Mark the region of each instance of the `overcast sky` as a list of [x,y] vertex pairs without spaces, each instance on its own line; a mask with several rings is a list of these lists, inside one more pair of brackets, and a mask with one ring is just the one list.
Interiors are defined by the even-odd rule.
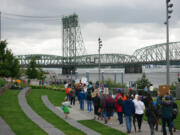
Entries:
[[[49,54],[62,56],[62,29],[61,16],[68,15],[75,13],[79,15],[79,21],[84,42],[88,54],[93,54],[97,53],[97,40],[100,36],[103,42],[102,53],[113,53],[132,54],[136,49],[155,44],[166,42],[166,28],[164,24],[165,20],[165,0],[1,0],[0,5],[0,10],[2,13],[2,38],[8,41],[8,48],[10,48],[15,55],[24,54]],[[180,41],[180,0],[171,0],[174,5],[173,9],[174,11],[170,20],[170,41]],[[10,16],[4,13],[8,13],[31,16],[59,16],[59,20],[47,19],[37,19],[29,18],[29,19]]]

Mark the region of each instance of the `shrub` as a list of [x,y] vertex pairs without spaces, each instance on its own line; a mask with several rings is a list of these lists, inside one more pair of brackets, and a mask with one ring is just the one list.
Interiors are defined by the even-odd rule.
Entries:
[[0,78],[0,87],[3,87],[6,83],[6,81],[4,79]]

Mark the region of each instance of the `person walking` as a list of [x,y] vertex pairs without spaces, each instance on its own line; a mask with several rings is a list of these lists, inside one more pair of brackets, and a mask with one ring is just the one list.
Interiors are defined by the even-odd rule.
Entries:
[[155,109],[154,104],[152,100],[151,103],[150,101],[146,111],[146,115],[148,119],[148,123],[150,128],[151,134],[152,135],[156,134],[155,133],[154,131],[156,123],[158,122],[156,112],[156,107]]
[[172,123],[172,127],[174,130],[175,133],[176,131],[176,127],[175,126],[174,119],[176,119],[178,114],[178,108],[177,104],[173,101],[173,110]]
[[108,119],[107,123],[112,124],[112,118],[114,113],[115,107],[115,101],[112,97],[112,94],[111,91],[105,100],[105,108]]
[[123,101],[122,105],[122,109],[125,116],[126,122],[127,133],[131,133],[131,122],[132,116],[133,116],[135,112],[135,108],[134,104],[132,100],[131,101],[129,96],[127,96],[127,100]]
[[118,94],[115,99],[115,105],[116,111],[118,116],[119,124],[123,124],[123,117],[122,104],[123,100],[122,99],[122,95],[120,91],[119,90]]
[[70,112],[69,108],[70,104],[67,98],[65,98],[65,100],[62,104],[62,109],[65,115],[65,119],[67,119]]
[[73,87],[71,93],[71,106],[72,104],[75,105],[75,101],[76,93],[75,87]]
[[138,96],[138,98],[136,102],[134,102],[135,106],[135,116],[137,120],[139,131],[140,132],[141,132],[141,128],[143,115],[144,114],[145,106],[143,102],[141,100],[141,96]]
[[92,92],[90,87],[89,89],[88,87],[86,95],[87,104],[87,108],[88,112],[91,112],[92,110],[92,102],[93,104],[92,98],[92,94],[91,96]]
[[85,92],[84,94],[84,90],[81,89],[81,90],[78,95],[80,102],[80,110],[84,110],[84,101],[86,97]]
[[97,95],[93,98],[94,110],[94,118],[95,120],[97,115],[99,120],[100,115],[100,98],[98,93],[95,94]]
[[100,101],[101,113],[102,117],[104,120],[104,124],[107,124],[107,116],[105,107],[105,103],[106,95],[102,93],[101,92]]
[[170,96],[166,96],[165,99],[165,101],[162,101],[161,112],[162,121],[163,135],[167,135],[166,126],[167,123],[169,129],[170,135],[173,135],[172,128],[173,111],[173,103],[170,99]]

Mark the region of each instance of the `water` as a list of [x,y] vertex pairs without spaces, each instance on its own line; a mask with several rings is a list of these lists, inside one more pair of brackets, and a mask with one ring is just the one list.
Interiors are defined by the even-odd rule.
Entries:
[[[133,82],[142,77],[142,73],[134,74],[136,73],[126,74],[124,73],[124,69],[101,69],[101,81],[104,77],[104,80],[108,80],[109,79],[118,82],[123,82],[127,84],[128,85],[132,82]],[[157,67],[149,68],[143,67],[143,72],[146,73],[146,76],[149,80],[154,86],[154,87],[158,87],[160,85],[166,84],[166,67],[164,66],[159,66],[161,67]],[[72,79],[74,79],[78,77],[78,79],[81,79],[82,77],[86,77],[89,73],[89,80],[93,82],[97,81],[98,79],[98,68],[92,68],[90,69],[77,69],[78,75],[72,75]],[[49,71],[53,76],[53,74],[56,75],[57,79],[71,79],[71,75],[62,75],[62,70],[60,69],[55,68],[53,69],[45,69],[43,70]],[[180,68],[176,67],[171,67],[170,70],[170,84],[173,83],[177,82],[178,74],[180,72]]]

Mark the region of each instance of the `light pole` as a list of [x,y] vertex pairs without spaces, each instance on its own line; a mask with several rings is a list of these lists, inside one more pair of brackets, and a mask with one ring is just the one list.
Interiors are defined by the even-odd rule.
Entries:
[[169,84],[170,81],[169,80],[169,64],[170,66],[169,57],[169,19],[171,18],[170,14],[174,11],[170,9],[173,7],[173,4],[169,2],[172,0],[166,0],[166,23],[165,21],[166,27],[166,38],[167,42],[166,49],[166,63],[167,61],[166,65],[167,63],[166,68],[167,68],[166,77],[166,82],[168,86]]
[[98,74],[99,84],[100,86],[100,63],[101,65],[100,56],[100,52],[102,45],[102,41],[99,36],[98,41],[98,48],[99,58],[99,62],[98,60],[99,67],[98,65],[99,69],[98,67],[99,71]]

